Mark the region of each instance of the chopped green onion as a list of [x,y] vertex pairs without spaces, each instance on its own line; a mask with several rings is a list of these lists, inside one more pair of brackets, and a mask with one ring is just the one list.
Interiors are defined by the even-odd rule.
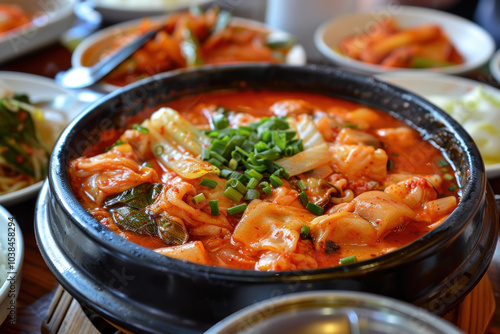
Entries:
[[229,162],[229,168],[233,169],[231,170],[236,170],[238,166],[238,161],[236,159],[232,158]]
[[231,207],[227,209],[227,213],[230,215],[234,215],[239,214],[245,211],[247,207],[247,204],[244,203],[242,204]]
[[254,147],[254,150],[259,153],[264,151],[269,150],[269,146],[264,142],[262,141],[260,141],[256,143]]
[[270,176],[270,181],[273,186],[273,187],[277,188],[283,185],[283,180],[280,179],[280,178],[273,174],[273,175]]
[[286,133],[282,132],[274,131],[272,133],[272,142],[282,151],[286,149],[287,139]]
[[285,153],[284,155],[288,157],[291,156],[295,155],[297,153],[294,147],[289,146],[285,148]]
[[247,182],[249,179],[246,175],[238,172],[234,172],[231,174],[231,178],[235,179],[243,183]]
[[249,189],[242,184],[239,180],[235,179],[231,179],[230,178],[229,183],[230,181],[229,186],[233,188],[242,194],[245,194],[248,190]]
[[220,130],[227,128],[229,126],[229,122],[227,119],[224,115],[216,115],[212,118],[212,122],[215,129]]
[[164,147],[161,145],[156,145],[154,148],[154,154],[157,156],[161,156],[164,152]]
[[390,153],[394,156],[397,156],[395,157],[399,156],[399,153],[395,152]]
[[458,187],[457,185],[452,185],[447,189],[452,192],[456,190]]
[[219,134],[219,132],[217,131],[210,131],[206,134],[211,138],[218,138]]
[[216,188],[218,184],[217,181],[210,179],[206,178],[202,178],[199,184],[200,185],[208,187],[212,189],[214,189]]
[[201,202],[205,201],[206,199],[205,195],[203,193],[199,193],[199,194],[193,197],[193,200],[195,204],[199,204]]
[[258,172],[254,170],[249,170],[245,172],[246,175],[251,178],[255,178],[258,182],[259,181],[263,178],[263,175]]
[[152,166],[149,162],[145,162],[140,165],[142,166],[152,168]]
[[303,180],[299,180],[296,184],[298,188],[302,191],[306,190],[307,188],[307,187],[304,182]]
[[324,208],[313,203],[312,202],[308,202],[306,206],[306,210],[307,209],[311,212],[317,215],[322,215],[324,211]]
[[243,197],[243,194],[239,192],[235,189],[231,187],[228,187],[224,192],[224,194],[234,202],[237,203],[239,203]]
[[218,200],[211,200],[210,199],[209,204],[211,211],[211,215],[214,216],[219,216],[219,204]]
[[453,180],[453,176],[449,173],[445,173],[443,176],[443,179],[450,181]]
[[272,139],[272,135],[271,131],[264,131],[261,135],[262,140],[266,141],[266,142],[271,140]]
[[135,124],[131,127],[135,130],[143,134],[147,134],[149,133],[149,129],[139,124]]
[[216,159],[222,163],[223,164],[225,164],[229,161],[226,159],[220,154],[214,151],[211,151],[210,153],[210,157]]
[[219,160],[215,158],[212,158],[208,160],[209,163],[214,166],[220,169],[222,169],[223,162],[222,162]]
[[105,148],[104,151],[105,152],[107,152],[113,148],[113,147],[125,144],[126,143],[122,140],[118,139],[114,144],[110,146]]
[[230,178],[230,177],[233,172],[234,171],[226,168],[223,168],[221,171],[220,176],[223,178]]
[[254,189],[258,184],[258,180],[255,178],[251,178],[247,184],[247,188],[250,189]]
[[448,172],[448,168],[444,167],[440,169],[442,170],[441,171],[445,173]]
[[209,150],[205,148],[203,148],[202,151],[201,155],[201,159],[204,161],[208,161],[210,158],[210,150]]
[[262,189],[265,194],[269,197],[271,195],[272,189],[270,186],[267,186]]
[[301,228],[300,235],[301,239],[305,240],[310,238],[310,229],[308,225],[303,225]]
[[262,181],[259,185],[259,188],[262,189],[267,188],[265,187],[269,187],[269,183],[265,181],[263,183]]
[[357,259],[355,255],[351,255],[353,256],[350,256],[340,259],[340,265],[345,265],[357,263]]
[[275,149],[268,149],[270,150],[263,151],[258,153],[255,157],[259,159],[263,159],[274,160],[278,159],[281,155],[279,151]]
[[446,160],[440,160],[435,163],[440,167],[444,167],[448,166],[448,164]]
[[244,199],[244,200],[249,201],[253,200],[254,199],[259,199],[260,197],[261,196],[259,191],[254,189],[249,189],[246,193]]
[[303,190],[298,196],[300,201],[302,205],[306,206],[307,205],[309,201],[308,200],[307,195]]
[[213,140],[211,146],[210,145],[210,150],[216,152],[220,154],[223,154],[224,150],[225,150],[226,144],[223,140],[218,139],[214,139],[216,140]]

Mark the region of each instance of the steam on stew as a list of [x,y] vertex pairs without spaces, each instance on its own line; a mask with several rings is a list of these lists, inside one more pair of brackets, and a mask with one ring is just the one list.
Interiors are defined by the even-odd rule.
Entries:
[[170,257],[207,265],[260,270],[286,270],[309,269],[342,265],[371,258],[406,245],[439,225],[457,205],[457,186],[453,171],[437,148],[422,139],[416,131],[385,113],[347,101],[308,93],[284,92],[225,91],[180,99],[157,111],[150,118],[128,130],[111,146],[73,160],[70,165],[70,180],[75,194],[84,207],[100,222],[127,239]]

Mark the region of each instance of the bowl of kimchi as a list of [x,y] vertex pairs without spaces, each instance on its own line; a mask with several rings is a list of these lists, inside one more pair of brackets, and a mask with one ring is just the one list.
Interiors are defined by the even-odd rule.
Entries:
[[431,71],[450,74],[462,74],[478,68],[487,63],[495,49],[494,40],[486,30],[471,21],[439,10],[408,6],[388,6],[338,17],[322,24],[315,32],[315,45],[325,57],[336,64],[366,73],[376,73],[399,70],[418,71]]
[[88,108],[64,130],[52,153],[48,182],[44,186],[38,199],[35,229],[41,253],[60,284],[82,304],[117,326],[135,332],[194,332],[206,330],[225,317],[253,303],[279,295],[313,290],[354,290],[379,294],[409,302],[442,316],[451,309],[477,284],[491,262],[497,238],[498,218],[494,197],[487,185],[482,158],[466,131],[444,112],[417,95],[373,78],[328,67],[255,64],[204,67],[161,74],[116,91]]
[[283,63],[303,66],[306,62],[305,49],[296,42],[294,37],[285,32],[270,28],[260,22],[232,16],[230,12],[215,7],[186,11],[173,14],[136,19],[111,26],[88,37],[76,48],[72,56],[72,67],[90,67],[106,57],[113,56],[113,52],[148,30],[163,24],[165,28],[100,81],[99,89],[110,92],[141,79],[164,72],[182,68],[192,68],[202,65],[213,65],[229,63],[256,62]]

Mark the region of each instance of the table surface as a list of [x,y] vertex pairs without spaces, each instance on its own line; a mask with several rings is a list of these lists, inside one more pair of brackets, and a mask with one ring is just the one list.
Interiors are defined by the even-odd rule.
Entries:
[[[38,248],[35,238],[33,221],[36,197],[27,201],[8,207],[8,211],[14,215],[21,227],[25,243],[25,254],[22,272],[22,281],[17,303],[17,321],[14,326],[6,322],[0,326],[0,333],[39,333],[58,283],[44,262]],[[0,64],[0,71],[14,71],[25,72],[53,78],[58,72],[68,69],[70,65],[71,52],[58,42],[43,49],[4,64]],[[497,307],[490,332],[495,333],[500,333],[500,277],[491,277],[494,289]],[[498,247],[488,273],[500,274],[500,251]],[[484,72],[472,74],[474,79],[500,86],[491,76]],[[489,180],[495,194],[500,194],[500,177]]]

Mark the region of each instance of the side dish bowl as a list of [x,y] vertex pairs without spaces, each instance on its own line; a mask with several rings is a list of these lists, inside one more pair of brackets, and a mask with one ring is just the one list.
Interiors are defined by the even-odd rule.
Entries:
[[[87,38],[81,43],[77,47],[72,55],[71,62],[73,67],[90,67],[96,64],[101,58],[104,53],[109,52],[110,45],[113,45],[113,41],[123,36],[136,33],[140,24],[144,19],[143,18],[121,23],[114,25],[95,33]],[[264,24],[256,21],[242,18],[234,18],[232,22],[236,27],[251,28],[258,31],[273,32],[279,34],[290,35],[285,32],[270,28]],[[306,53],[302,45],[296,44],[289,51],[284,62],[291,65],[304,65],[306,62]],[[120,87],[103,81],[99,84],[99,88],[107,92],[111,92],[120,88]],[[160,21],[164,21],[167,16],[155,16],[150,18],[152,22]]]
[[[221,319],[253,303],[276,296],[295,292],[319,290],[354,290],[380,294],[415,304],[437,314],[444,314],[459,303],[483,276],[492,258],[497,239],[498,215],[493,194],[487,185],[484,167],[479,153],[472,140],[460,125],[432,104],[414,94],[376,79],[327,67],[315,66],[300,67],[281,65],[255,65],[205,67],[192,71],[177,71],[154,76],[115,92],[88,108],[66,128],[55,147],[51,160],[49,182],[44,185],[38,200],[35,222],[36,237],[43,257],[62,286],[82,304],[118,326],[134,332],[193,332],[204,331]],[[200,265],[166,257],[124,239],[101,224],[82,207],[71,191],[67,168],[70,160],[79,156],[89,147],[98,143],[103,132],[126,125],[132,116],[136,121],[163,104],[183,96],[217,90],[242,88],[259,90],[263,89],[313,92],[359,102],[386,112],[410,125],[441,148],[455,170],[461,190],[459,205],[441,225],[409,245],[375,258],[350,265],[313,270],[261,272]]]
[[[4,71],[0,71],[0,82],[15,93],[28,95],[33,103],[45,110],[52,112],[51,109],[55,109],[55,115],[63,116],[66,124],[77,115],[84,107],[84,103],[78,101],[76,94],[57,85],[52,79],[27,73]],[[42,187],[43,181],[40,181],[27,187],[16,190],[16,191],[0,195],[0,205],[9,206],[36,196]]]
[[402,68],[385,67],[375,64],[366,63],[349,57],[341,53],[338,48],[340,42],[345,38],[353,35],[361,34],[366,30],[373,29],[374,25],[392,16],[402,28],[414,27],[429,24],[438,24],[449,38],[451,42],[462,55],[464,59],[464,64],[433,68],[423,68],[406,69],[413,71],[432,71],[451,74],[460,74],[468,72],[481,66],[487,62],[495,50],[495,43],[490,34],[478,25],[466,19],[441,11],[432,9],[408,6],[389,6],[372,9],[370,11],[344,15],[322,24],[315,32],[315,44],[319,51],[328,59],[338,65],[353,69],[365,73],[377,73],[398,70]]
[[50,0],[42,1],[20,0],[10,0],[1,2],[3,3],[18,5],[28,13],[35,14],[38,16],[28,25],[22,26],[5,34],[0,37],[0,62],[7,61],[25,54],[47,45],[57,40],[65,30],[70,28],[75,18],[73,10],[76,0]]

